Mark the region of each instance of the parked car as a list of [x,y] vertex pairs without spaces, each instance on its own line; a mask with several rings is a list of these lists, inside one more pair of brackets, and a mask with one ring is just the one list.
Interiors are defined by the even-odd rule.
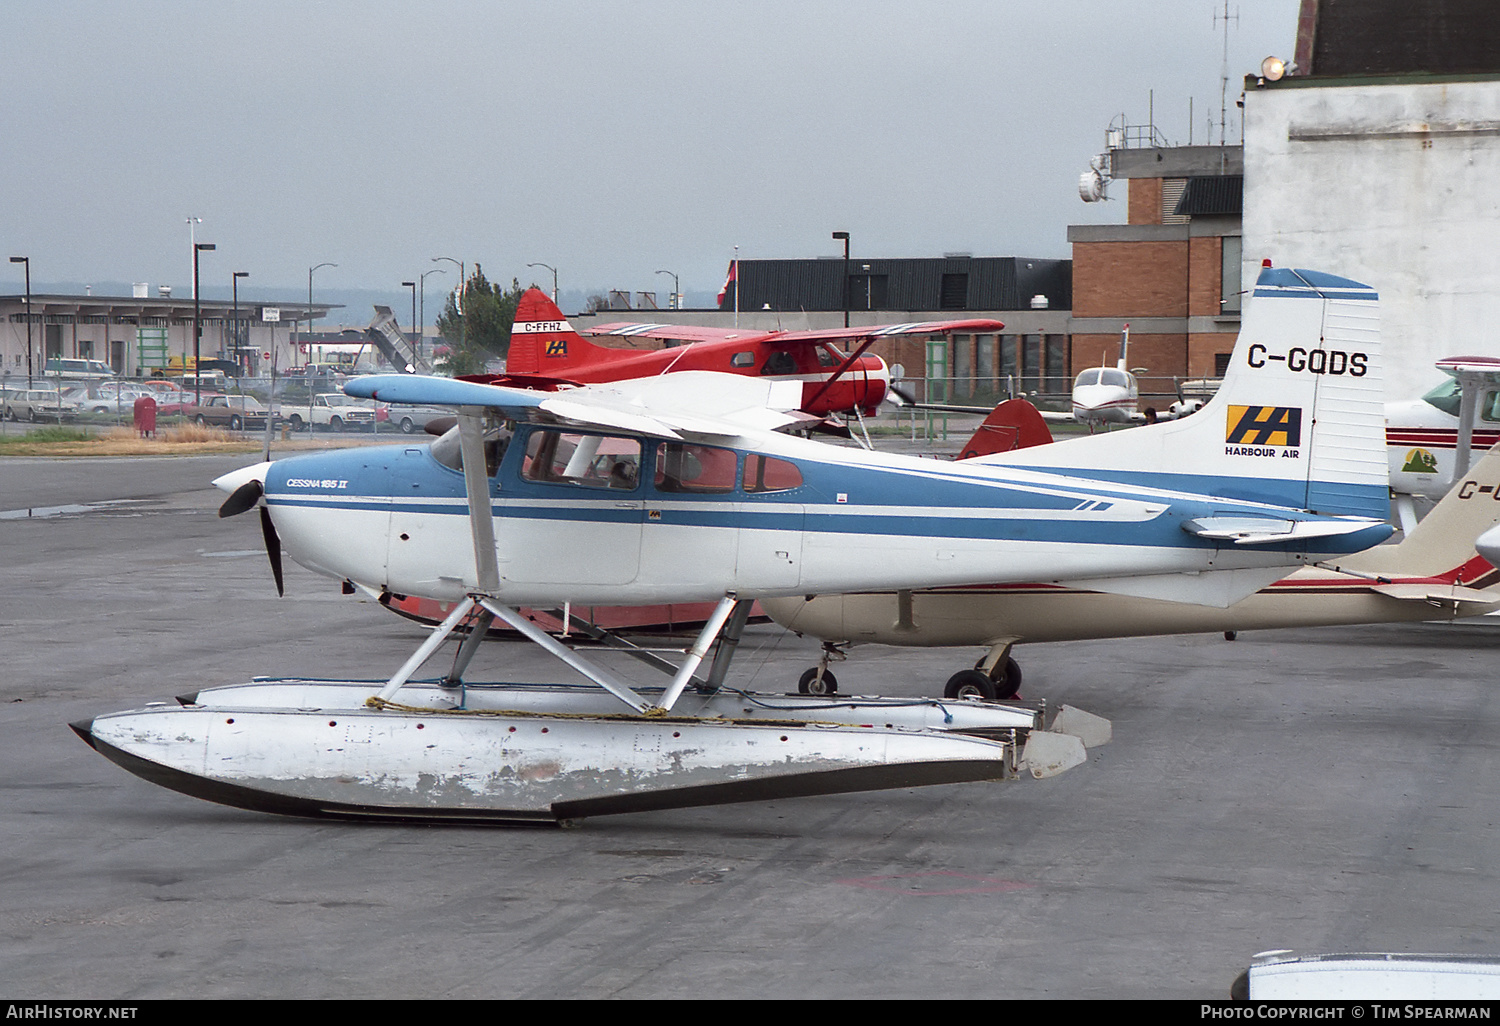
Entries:
[[323,393],[314,396],[309,404],[286,405],[284,413],[294,432],[309,426],[316,428],[321,427],[340,432],[347,427],[358,428],[371,425],[376,421],[376,410],[369,404],[341,393]]
[[434,407],[409,406],[388,407],[390,424],[399,428],[403,433],[410,434],[425,430],[431,421],[454,417],[454,410]]
[[213,425],[236,431],[248,428],[264,428],[269,411],[256,397],[248,395],[214,395],[205,397],[202,405],[189,405],[182,410],[183,414],[199,425]]
[[15,421],[23,419],[32,422],[50,421],[59,423],[75,419],[79,411],[76,401],[68,401],[55,389],[14,387],[4,390],[3,415],[7,420]]
[[47,377],[56,376],[76,380],[103,380],[115,377],[115,372],[105,363],[99,360],[54,358],[47,360],[43,372]]

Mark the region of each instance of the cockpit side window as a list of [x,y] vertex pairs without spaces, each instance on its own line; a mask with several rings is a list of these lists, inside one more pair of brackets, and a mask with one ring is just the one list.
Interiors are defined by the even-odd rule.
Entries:
[[1449,378],[1432,389],[1422,397],[1424,401],[1443,412],[1455,417],[1459,415],[1461,402],[1461,388],[1457,379]]
[[547,429],[533,431],[529,437],[522,472],[523,479],[542,483],[622,490],[633,490],[638,486],[642,444],[635,438],[583,434]]
[[770,354],[759,373],[763,376],[796,374],[797,369],[793,356],[785,350],[775,350]]
[[[485,443],[486,475],[493,478],[496,474],[513,434],[513,424],[493,413],[486,413],[484,436]],[[455,425],[432,443],[430,448],[433,458],[443,465],[455,471],[462,471],[462,457],[459,426]]]
[[1082,386],[1095,385],[1099,383],[1100,377],[1100,371],[1097,367],[1091,369],[1085,370],[1078,375],[1075,381],[1075,387]]

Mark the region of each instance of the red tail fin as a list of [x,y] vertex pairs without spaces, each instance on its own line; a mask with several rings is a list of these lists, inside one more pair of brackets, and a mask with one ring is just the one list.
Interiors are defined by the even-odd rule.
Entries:
[[595,345],[583,339],[571,326],[555,303],[540,288],[530,288],[522,295],[518,303],[507,360],[507,373],[519,375],[537,375],[552,378],[573,378],[578,368],[611,361],[632,354]]
[[999,404],[988,416],[962,450],[959,460],[1051,443],[1053,439],[1049,428],[1036,408],[1026,400],[1010,399]]

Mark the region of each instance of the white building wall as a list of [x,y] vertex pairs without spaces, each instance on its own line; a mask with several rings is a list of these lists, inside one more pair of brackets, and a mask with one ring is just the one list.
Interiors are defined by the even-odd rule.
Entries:
[[1382,299],[1382,334],[1388,353],[1386,380],[1389,399],[1411,399],[1442,379],[1432,362],[1451,355],[1500,355],[1500,80],[1409,84],[1318,85],[1249,89],[1245,97],[1244,282],[1252,284],[1263,257],[1277,265],[1310,268],[1343,275],[1375,286]]

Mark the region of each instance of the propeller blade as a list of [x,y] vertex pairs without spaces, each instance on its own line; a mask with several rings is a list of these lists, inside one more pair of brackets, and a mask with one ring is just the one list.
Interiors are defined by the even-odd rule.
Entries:
[[915,394],[908,389],[899,385],[892,381],[888,386],[888,391],[895,396],[906,405],[917,405],[917,400]]
[[284,586],[281,553],[281,544],[267,507],[262,506],[260,512],[260,522],[268,556],[279,597],[284,596]]
[[264,488],[260,481],[252,479],[237,488],[221,506],[218,514],[220,518],[226,518],[238,515],[254,507],[264,493]]

